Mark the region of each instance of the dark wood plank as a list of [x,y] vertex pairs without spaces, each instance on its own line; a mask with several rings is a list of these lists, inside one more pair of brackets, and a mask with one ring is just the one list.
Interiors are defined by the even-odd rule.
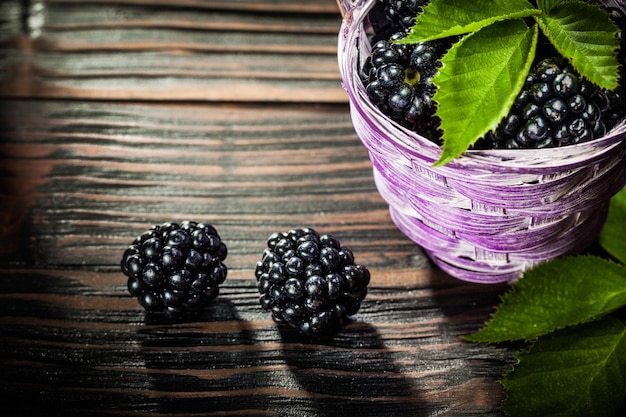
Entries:
[[[255,12],[306,13],[333,13],[337,12],[338,8],[337,2],[332,0],[303,0],[296,2],[289,0],[232,0],[228,1],[212,0],[178,0],[175,4],[171,1],[167,0],[117,0],[114,2],[118,4],[147,5],[165,7],[170,7],[174,6],[179,7],[220,10],[241,10]],[[77,4],[85,4],[84,0],[47,0],[46,3]],[[112,0],[90,0],[89,3],[110,4]]]
[[30,18],[25,20],[25,36],[9,36],[13,27],[21,22],[16,4],[11,8],[13,14],[7,27],[7,40],[5,74],[0,73],[0,93],[6,97],[218,101],[347,102],[347,97],[341,86],[336,56],[337,32],[341,21],[335,2],[303,3],[301,10],[286,6],[285,2],[253,2],[248,9],[240,2],[190,2],[171,5],[143,2],[40,2]]
[[5,0],[0,3],[0,42],[6,41],[18,35],[22,30],[23,23],[22,8],[21,2],[18,0]]
[[[11,415],[276,415],[343,415],[354,412],[364,415],[429,416],[500,415],[496,408],[503,395],[497,380],[512,360],[512,351],[503,347],[474,345],[462,342],[460,336],[477,328],[488,316],[504,287],[461,283],[433,269],[421,250],[399,232],[390,221],[386,206],[374,189],[368,155],[354,134],[345,105],[315,106],[161,104],[55,101],[4,101],[0,137],[0,180],[4,205],[0,243],[4,259],[0,273],[0,400]],[[259,307],[253,270],[270,232],[308,225],[337,235],[373,273],[370,293],[353,322],[334,337],[310,340],[277,327]],[[197,319],[175,324],[145,314],[128,294],[118,263],[125,246],[149,225],[188,217],[215,224],[229,246],[229,276],[216,303]]]

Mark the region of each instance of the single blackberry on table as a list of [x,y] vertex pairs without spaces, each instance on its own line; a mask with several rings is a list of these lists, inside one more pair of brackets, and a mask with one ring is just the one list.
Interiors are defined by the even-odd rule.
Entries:
[[394,42],[406,36],[403,32],[396,32],[387,40],[379,40],[372,47],[371,53],[363,68],[363,82],[369,98],[382,112],[393,120],[409,129],[416,131],[434,141],[438,139],[438,120],[435,116],[435,106],[432,98],[436,90],[432,80],[441,65],[441,58],[446,49],[446,41],[435,41],[426,43],[405,45]]
[[227,278],[227,268],[223,262],[227,256],[227,248],[214,227],[210,225],[191,221],[184,221],[179,224],[170,222],[154,226],[137,237],[125,251],[121,261],[121,270],[128,277],[127,286],[129,293],[136,298],[147,312],[162,312],[172,318],[180,318],[187,313],[198,312],[219,295],[219,286]]
[[367,289],[370,279],[370,273],[367,268],[354,262],[354,255],[349,248],[342,247],[340,241],[331,235],[321,235],[311,228],[304,228],[273,234],[268,238],[267,247],[256,267],[255,274],[260,295],[260,303],[263,309],[271,313],[274,321],[280,324],[299,329],[302,333],[309,334],[327,333],[338,329],[348,317],[356,314],[367,293]]
[[479,147],[487,147],[511,149],[516,148],[540,148],[555,147],[585,142],[604,136],[615,123],[617,113],[623,115],[621,94],[600,89],[562,63],[559,58],[547,58],[538,62],[531,70],[521,91],[518,95],[509,114],[505,117],[496,130],[484,136],[488,144],[479,144]]

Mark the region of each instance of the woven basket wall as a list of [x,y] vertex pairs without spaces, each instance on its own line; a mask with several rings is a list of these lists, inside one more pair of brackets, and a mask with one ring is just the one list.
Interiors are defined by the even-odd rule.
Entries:
[[402,232],[425,250],[433,262],[454,277],[472,282],[493,283],[516,280],[526,270],[546,260],[584,250],[595,240],[604,223],[609,199],[626,184],[626,122],[622,121],[604,137],[590,142],[558,148],[478,151],[472,150],[443,167],[432,167],[442,150],[429,140],[396,124],[380,112],[369,99],[358,74],[370,52],[368,13],[377,0],[357,0],[352,2],[343,1],[344,17],[339,35],[338,58],[344,87],[349,95],[352,121],[359,137],[368,150],[373,166],[376,185],[382,197],[388,202],[392,219]]

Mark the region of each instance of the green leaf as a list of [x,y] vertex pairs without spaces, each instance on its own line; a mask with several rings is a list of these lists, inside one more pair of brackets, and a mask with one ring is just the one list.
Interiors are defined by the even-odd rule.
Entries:
[[474,32],[482,28],[501,20],[528,17],[542,12],[525,0],[437,0],[429,3],[417,17],[416,22],[411,31],[400,43],[416,43]]
[[537,0],[537,4],[540,9],[545,13],[549,13],[553,8],[557,6],[565,0]]
[[502,302],[485,326],[475,333],[464,337],[467,340],[477,342],[498,342],[518,340],[531,340],[561,328],[595,319],[626,305],[626,268],[613,262],[595,256],[587,255],[560,258],[544,263],[528,271],[514,284],[509,292],[502,297]]
[[626,187],[611,199],[609,209],[608,218],[599,236],[599,243],[603,246],[605,250],[621,262],[626,264]]
[[619,64],[616,55],[616,50],[620,47],[617,38],[618,28],[612,21],[609,14],[596,5],[585,3],[579,0],[571,0],[560,4],[552,9],[548,15],[544,14],[535,17],[543,32],[563,57],[567,58],[575,69],[582,75],[602,88],[612,90],[618,87],[618,68]]
[[441,128],[443,132],[443,153],[435,165],[443,165],[463,153],[472,144],[490,130],[495,129],[502,118],[507,114],[523,84],[532,62],[537,44],[538,31],[536,25],[531,28],[527,27],[522,19],[496,23],[465,37],[451,48],[442,59],[442,67],[433,80],[438,89],[433,98],[438,104],[437,114],[442,119]]
[[622,405],[626,391],[626,330],[620,320],[610,317],[601,320],[570,328],[539,338],[528,352],[522,353],[518,356],[519,363],[506,375],[502,383],[508,393],[501,409],[511,417],[541,416],[546,417],[614,417],[616,412]]

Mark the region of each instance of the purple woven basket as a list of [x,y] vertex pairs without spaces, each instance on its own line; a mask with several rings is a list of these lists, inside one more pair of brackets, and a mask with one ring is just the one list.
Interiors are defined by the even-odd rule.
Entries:
[[[432,167],[442,153],[440,147],[423,137],[402,127],[382,114],[370,101],[358,74],[370,52],[368,13],[378,0],[340,0],[344,15],[339,35],[338,58],[343,84],[349,96],[352,121],[356,132],[368,151],[372,162],[375,182],[379,192],[389,205],[392,219],[402,232],[425,250],[432,261],[449,274],[461,280],[484,283],[511,282],[519,278],[523,272],[546,260],[584,250],[595,240],[604,223],[609,199],[626,184],[626,121],[622,121],[604,137],[585,143],[559,148],[536,150],[471,150],[443,167]],[[624,9],[624,3],[618,0],[604,0],[605,3]]]

